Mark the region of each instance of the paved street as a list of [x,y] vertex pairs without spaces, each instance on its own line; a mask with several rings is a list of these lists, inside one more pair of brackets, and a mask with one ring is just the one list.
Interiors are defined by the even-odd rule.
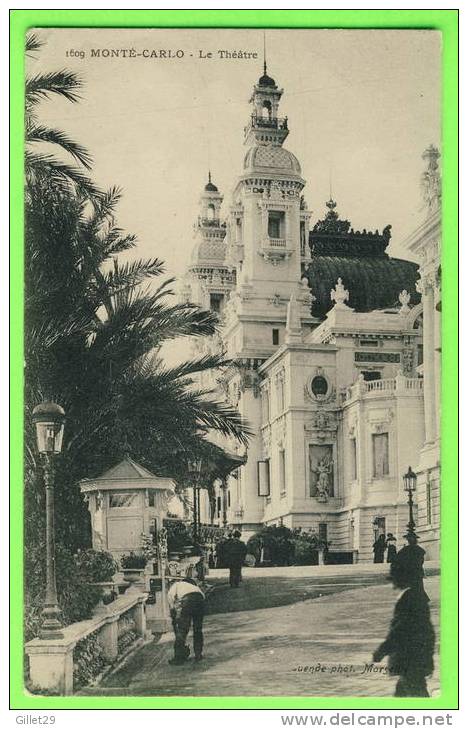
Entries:
[[[255,576],[247,574],[239,590],[232,590],[226,585],[224,573],[209,578],[215,586],[210,596],[205,632],[205,660],[199,665],[190,660],[186,665],[174,667],[167,664],[172,652],[172,634],[165,635],[158,641],[147,645],[98,687],[84,692],[96,695],[239,695],[392,696],[395,680],[387,675],[383,664],[370,671],[364,669],[371,663],[372,651],[385,636],[398,593],[384,580],[384,569],[360,569],[356,566],[331,575],[319,567],[313,576],[300,574],[300,568],[287,568],[283,574],[262,575],[262,570],[255,570]],[[438,634],[438,577],[434,575],[426,579],[426,589],[431,599],[432,618]],[[438,693],[437,671],[429,681],[430,692]],[[261,607],[265,604],[280,604],[276,607]]]

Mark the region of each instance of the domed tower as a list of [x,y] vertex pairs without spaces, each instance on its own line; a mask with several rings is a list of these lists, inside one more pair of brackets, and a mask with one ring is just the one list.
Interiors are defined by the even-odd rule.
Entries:
[[193,248],[184,287],[185,298],[207,309],[211,309],[217,313],[222,314],[228,293],[235,285],[235,271],[227,264],[225,239],[226,233],[226,224],[220,220],[220,211],[223,197],[214,183],[209,172],[207,182],[200,196],[200,213],[194,227],[195,244]]
[[[298,159],[282,145],[289,134],[287,118],[279,116],[280,102],[283,92],[272,77],[268,75],[265,63],[263,74],[255,85],[250,99],[251,109],[250,119],[244,130],[244,143],[247,148],[243,162],[243,168],[234,192],[229,225],[229,254],[237,269],[236,296],[231,296],[230,315],[236,309],[236,316],[230,316],[232,326],[226,332],[230,354],[236,356],[255,345],[257,351],[269,356],[277,345],[284,341],[287,305],[292,295],[297,300],[304,326],[314,323],[310,313],[310,291],[301,281],[303,272],[310,256],[308,244],[310,214],[306,207],[302,193],[305,184]],[[243,315],[248,315],[249,321],[242,322]]]
[[233,523],[241,524],[246,537],[257,530],[263,518],[264,498],[259,493],[258,470],[264,451],[262,424],[262,366],[284,345],[301,346],[303,332],[315,322],[310,311],[312,297],[306,280],[301,279],[308,253],[309,217],[302,194],[305,184],[298,159],[283,146],[289,132],[287,119],[278,115],[283,91],[268,74],[265,65],[263,74],[255,85],[250,99],[251,107],[250,119],[244,131],[245,152],[242,171],[234,191],[229,224],[228,243],[230,260],[235,262],[237,273],[236,286],[226,306],[225,328],[223,334],[228,356],[236,361],[237,367],[228,372],[226,386],[230,400],[249,424],[253,434],[249,441],[247,462],[239,471],[237,480],[233,486]]

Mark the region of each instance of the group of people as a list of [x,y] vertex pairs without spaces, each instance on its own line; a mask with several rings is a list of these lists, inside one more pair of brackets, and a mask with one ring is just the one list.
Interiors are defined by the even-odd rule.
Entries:
[[[376,541],[379,545],[378,562],[382,562],[385,550],[390,567],[389,578],[395,588],[403,591],[396,604],[388,635],[381,645],[374,651],[373,660],[379,662],[388,655],[389,674],[399,676],[394,695],[410,697],[429,696],[425,678],[432,673],[434,667],[433,660],[435,633],[430,619],[429,600],[423,585],[424,571],[423,567],[425,552],[417,543],[417,535],[410,531],[404,536],[408,544],[397,552],[395,538],[391,534]],[[205,594],[195,579],[188,574],[185,578],[174,581],[168,592],[168,599],[175,637],[174,656],[169,662],[173,665],[183,664],[189,659],[190,649],[185,643],[192,623],[194,657],[197,662],[203,660],[203,621],[205,610]],[[230,536],[225,553],[225,559],[229,566],[231,587],[239,587],[242,569],[247,551],[246,545],[240,540],[241,533],[236,531]]]
[[388,533],[388,535],[380,534],[377,538],[373,545],[374,563],[383,563],[385,560],[385,552],[386,554],[386,559],[387,563],[392,563],[397,555],[396,539],[392,533]]
[[[200,585],[200,570],[196,570],[199,562],[195,566],[195,573],[193,577],[191,569],[183,579],[174,579],[168,591],[168,603],[175,637],[174,648],[174,657],[168,662],[172,665],[180,665],[186,662],[190,655],[190,649],[186,644],[187,635],[192,624],[194,658],[197,663],[203,659],[203,622],[205,611],[205,595]],[[224,559],[229,568],[230,578],[230,586],[234,588],[239,587],[242,577],[242,569],[247,553],[247,547],[240,539],[241,533],[235,530],[225,543],[224,552]]]
[[417,535],[410,531],[404,536],[408,544],[397,552],[391,561],[390,570],[390,579],[395,589],[404,590],[395,606],[393,616],[388,634],[384,642],[374,651],[373,660],[379,662],[388,655],[388,673],[399,677],[396,685],[395,696],[416,697],[429,697],[426,679],[434,670],[433,657],[435,642],[435,633],[430,619],[429,598],[425,592],[423,583],[424,573],[423,567],[425,552],[417,543]]

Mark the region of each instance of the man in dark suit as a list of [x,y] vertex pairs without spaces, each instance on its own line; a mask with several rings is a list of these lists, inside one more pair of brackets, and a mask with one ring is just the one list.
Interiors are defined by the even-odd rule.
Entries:
[[389,659],[388,666],[390,674],[399,676],[395,691],[395,696],[417,697],[422,696],[429,696],[425,678],[432,673],[435,638],[434,630],[430,618],[429,599],[424,590],[422,562],[424,558],[424,551],[416,543],[412,535],[409,540],[409,544],[399,552],[396,559],[391,565],[390,576],[395,588],[405,590],[396,604],[388,636],[373,654],[373,660],[378,662],[388,655]]
[[226,545],[226,561],[230,571],[230,583],[231,587],[239,587],[240,582],[242,577],[241,573],[247,552],[247,548],[244,542],[240,540],[241,533],[235,530],[231,538]]

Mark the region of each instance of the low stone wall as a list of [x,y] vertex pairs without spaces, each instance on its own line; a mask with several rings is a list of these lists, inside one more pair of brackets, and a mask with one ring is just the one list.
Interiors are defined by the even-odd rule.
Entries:
[[62,695],[71,695],[74,689],[73,682],[74,667],[73,656],[75,646],[82,640],[94,633],[102,648],[102,653],[106,663],[111,664],[118,660],[119,656],[129,645],[125,637],[133,633],[135,638],[145,638],[147,634],[145,605],[148,593],[134,591],[121,596],[109,605],[99,607],[91,619],[72,624],[62,629],[63,637],[54,639],[44,639],[36,638],[24,645],[29,661],[29,671],[31,684],[40,691]]

